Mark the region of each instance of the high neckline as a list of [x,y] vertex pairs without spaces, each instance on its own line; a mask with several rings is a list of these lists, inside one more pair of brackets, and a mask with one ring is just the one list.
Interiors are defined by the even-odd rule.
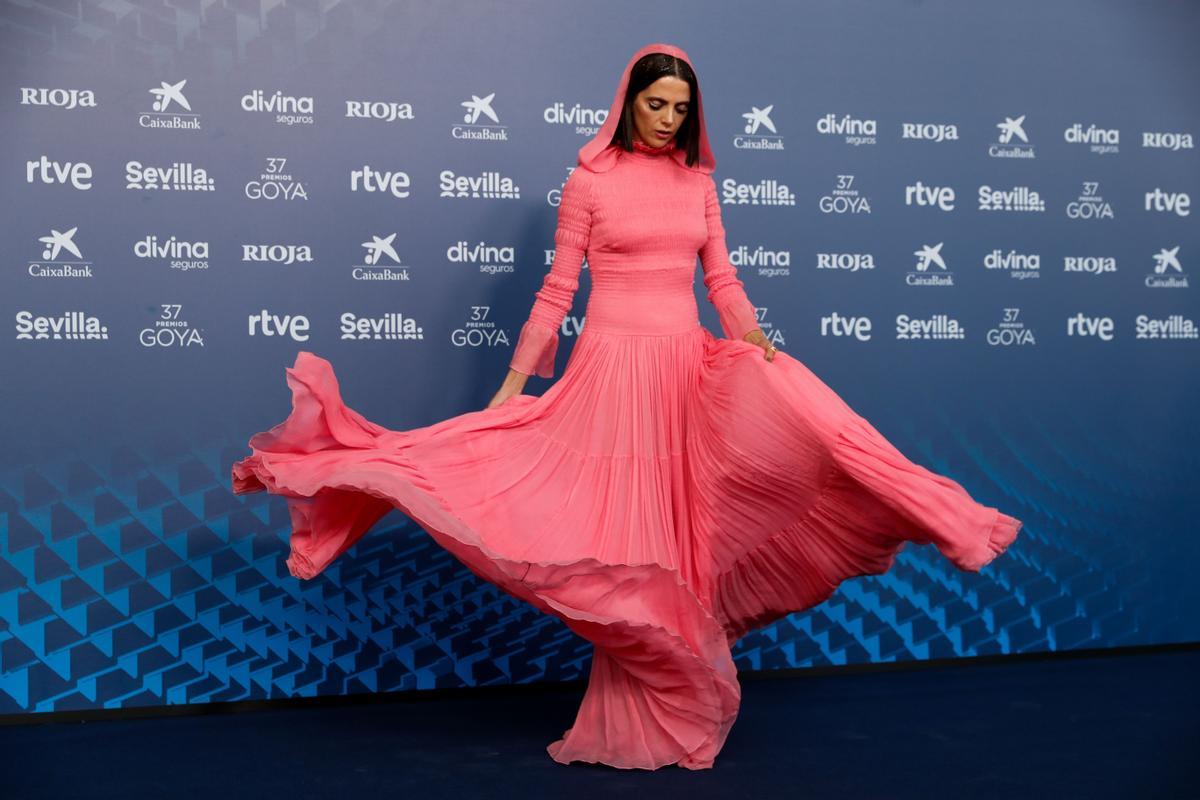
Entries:
[[632,142],[633,146],[633,152],[648,156],[655,157],[669,154],[674,147],[673,144],[669,143],[658,147],[654,147],[646,144],[639,139],[634,138]]

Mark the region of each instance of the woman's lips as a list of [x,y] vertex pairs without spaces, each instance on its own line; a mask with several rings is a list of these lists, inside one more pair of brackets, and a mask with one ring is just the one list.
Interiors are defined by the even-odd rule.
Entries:
[[663,139],[668,138],[672,135],[670,132],[665,132],[657,130],[656,129],[655,133],[658,137]]

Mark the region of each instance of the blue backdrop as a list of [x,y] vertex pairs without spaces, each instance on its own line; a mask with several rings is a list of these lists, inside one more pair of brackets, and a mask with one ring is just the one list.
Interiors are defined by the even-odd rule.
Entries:
[[[231,495],[228,472],[251,434],[282,421],[289,408],[283,369],[305,348],[334,362],[346,402],[372,420],[400,430],[483,407],[502,381],[516,337],[551,260],[557,198],[577,150],[597,129],[628,55],[649,41],[675,42],[694,57],[714,143],[730,250],[769,335],[812,369],[909,456],[1027,523],[1014,548],[978,575],[959,572],[930,547],[908,546],[888,575],[851,580],[827,603],[744,637],[733,652],[740,670],[1195,641],[1200,637],[1197,422],[1200,237],[1190,206],[1198,187],[1196,5],[1012,1],[997,5],[944,2],[566,3],[4,3],[0,5],[1,301],[12,331],[0,343],[0,714],[571,679],[586,676],[591,648],[562,625],[484,584],[396,511],[314,582],[298,582],[284,567],[290,523],[281,497]],[[587,273],[564,327],[557,376],[580,328],[589,285]],[[704,323],[720,330],[697,280]]]

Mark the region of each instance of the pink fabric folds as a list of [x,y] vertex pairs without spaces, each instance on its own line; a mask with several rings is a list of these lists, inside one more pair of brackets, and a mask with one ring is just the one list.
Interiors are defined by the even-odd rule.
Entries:
[[741,696],[729,648],[745,632],[827,599],[844,579],[886,571],[906,541],[930,542],[962,570],[980,570],[1013,541],[1021,522],[972,500],[958,484],[908,461],[801,363],[781,351],[769,364],[755,345],[716,337],[698,326],[680,334],[638,336],[585,329],[560,380],[539,397],[520,395],[501,406],[455,416],[423,428],[394,431],[367,420],[344,404],[330,362],[303,351],[287,374],[294,407],[287,421],[251,439],[252,454],[233,465],[233,490],[239,494],[265,490],[287,498],[293,527],[288,568],[297,577],[313,579],[351,547],[393,506],[408,515],[477,575],[558,618],[596,646],[589,686],[573,725],[547,748],[552,758],[650,770],[673,763],[693,770],[711,767],[735,720]]

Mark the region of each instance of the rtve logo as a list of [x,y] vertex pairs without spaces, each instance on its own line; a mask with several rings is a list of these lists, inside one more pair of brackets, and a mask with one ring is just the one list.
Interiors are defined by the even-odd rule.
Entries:
[[26,181],[31,184],[38,182],[49,185],[58,184],[68,184],[79,190],[89,190],[92,186],[91,179],[93,175],[91,166],[85,162],[62,162],[52,161],[44,155],[37,160],[26,162]]
[[289,337],[296,341],[308,341],[310,323],[306,316],[285,314],[281,316],[273,314],[264,308],[259,313],[248,315],[248,335],[253,337],[260,335],[266,337]]
[[386,192],[397,198],[404,198],[410,195],[409,189],[411,184],[410,176],[402,171],[378,171],[367,165],[360,169],[352,170],[350,175],[351,181],[351,191],[355,192],[362,191],[371,193]]

